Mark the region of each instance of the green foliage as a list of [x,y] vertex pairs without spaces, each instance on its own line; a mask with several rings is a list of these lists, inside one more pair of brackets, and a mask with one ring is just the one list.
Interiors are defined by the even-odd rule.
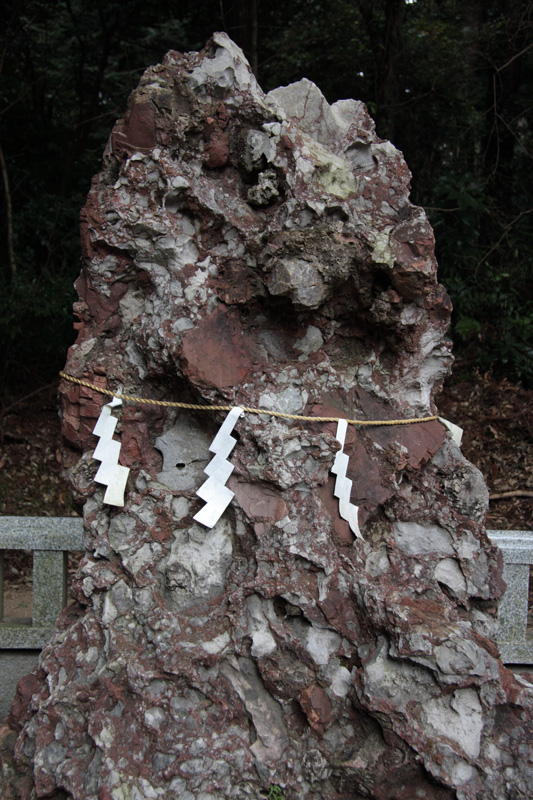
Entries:
[[[461,353],[468,354],[468,358],[484,372],[496,366],[502,373],[511,374],[526,386],[533,385],[533,309],[513,283],[510,273],[500,271],[489,264],[485,264],[477,281],[467,281],[463,276],[457,275],[449,280],[449,290],[455,302],[455,318],[454,331]],[[484,310],[480,319],[479,314],[480,307]]]
[[270,800],[284,800],[285,795],[279,785],[272,784],[268,789],[268,793],[263,795]]

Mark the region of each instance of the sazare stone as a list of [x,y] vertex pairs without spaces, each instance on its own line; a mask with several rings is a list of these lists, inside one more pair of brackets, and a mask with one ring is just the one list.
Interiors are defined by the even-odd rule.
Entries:
[[[123,510],[107,507],[95,478],[93,427],[105,398],[93,390],[62,382],[64,462],[73,490],[84,505],[85,553],[76,581],[77,604],[63,614],[33,676],[23,679],[2,740],[1,797],[14,798],[241,800],[273,794],[309,800],[527,798],[531,791],[531,684],[503,668],[494,639],[496,603],[503,590],[501,562],[482,525],[488,497],[482,480],[439,421],[397,427],[349,428],[345,445],[363,539],[356,540],[340,515],[330,474],[338,447],[335,425],[243,415],[237,424],[229,486],[236,496],[212,531],[194,523],[210,443],[225,415],[126,404],[117,412],[122,464],[131,469]],[[68,354],[66,372],[107,389],[157,399],[258,407],[308,415],[376,419],[433,415],[436,395],[452,361],[446,332],[452,305],[436,277],[433,233],[424,212],[409,202],[410,175],[401,153],[378,136],[363,104],[349,99],[330,104],[308,79],[264,95],[239,49],[223,34],[216,34],[201,53],[168,53],[162,64],[147,69],[112,133],[82,216],[83,269],[77,283],[78,340]]]

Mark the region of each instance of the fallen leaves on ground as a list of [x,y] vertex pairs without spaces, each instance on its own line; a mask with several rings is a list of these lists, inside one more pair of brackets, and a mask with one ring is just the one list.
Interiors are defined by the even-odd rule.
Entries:
[[484,475],[491,499],[486,520],[487,528],[506,530],[533,530],[533,418],[531,411],[533,392],[514,385],[505,380],[497,381],[490,374],[482,375],[474,373],[466,378],[454,377],[448,381],[442,393],[437,399],[440,414],[464,429],[462,451],[467,459],[480,469]]

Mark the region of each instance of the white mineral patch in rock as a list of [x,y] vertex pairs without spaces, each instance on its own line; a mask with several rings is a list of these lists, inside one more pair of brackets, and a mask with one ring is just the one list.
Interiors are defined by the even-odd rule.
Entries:
[[343,99],[337,101],[330,106],[331,112],[339,129],[344,133],[348,132],[351,126],[369,118],[368,117],[364,103],[353,99]]
[[251,718],[257,734],[257,739],[250,748],[259,761],[275,761],[279,759],[288,745],[288,741],[279,703],[267,692],[254,664],[250,659],[241,658],[232,660],[232,664],[226,662],[221,668],[244,704]]
[[320,331],[316,326],[309,325],[305,334],[302,338],[296,340],[294,344],[294,348],[303,352],[299,359],[301,361],[306,359],[312,352],[316,352],[324,344],[324,340]]
[[[115,606],[119,613],[124,614],[130,610],[133,604],[133,599],[132,590],[124,580],[121,580],[114,584],[110,591],[110,595]],[[146,558],[151,557],[151,552]],[[146,559],[143,563],[147,563]]]
[[165,720],[165,712],[160,708],[156,706],[146,710],[144,714],[144,720],[146,724],[158,730],[161,726]]
[[97,343],[97,339],[94,337],[90,337],[79,344],[75,343],[71,348],[76,351],[76,355],[82,360],[86,358]]
[[[357,171],[358,173],[369,170],[374,168],[375,162],[372,153],[371,145],[358,141],[353,143],[345,150],[345,154],[351,163],[352,169]],[[383,203],[382,206],[387,205],[389,209],[394,210],[387,204]]]
[[403,711],[412,700],[415,695],[418,703],[425,703],[430,696],[434,685],[434,680],[429,670],[410,662],[397,660],[389,657],[389,646],[386,639],[382,636],[380,646],[373,658],[364,667],[365,694],[373,699],[390,701]]
[[[287,619],[287,624],[291,631],[292,635],[298,638],[312,657],[316,664],[323,665],[328,664],[330,658],[339,648],[343,638],[333,631],[316,627],[305,623],[298,617],[292,617]],[[303,599],[296,594],[293,599],[296,602]]]
[[131,339],[127,342],[125,351],[132,364],[136,367],[139,378],[142,380],[147,376],[147,368],[145,359],[133,340]]
[[445,584],[457,595],[464,595],[467,587],[465,578],[456,559],[448,558],[439,562],[436,566],[434,574],[435,580]]
[[184,266],[196,263],[199,257],[199,252],[190,235],[184,233],[176,236],[173,240],[171,237],[166,237],[166,240],[159,240],[158,244],[160,249],[165,255],[171,268],[177,272],[181,271]]
[[405,639],[409,644],[411,650],[416,653],[432,655],[432,646],[430,641],[422,633],[418,633],[415,631],[410,631],[405,635]]
[[402,325],[407,326],[417,325],[422,321],[424,317],[424,310],[413,305],[409,305],[402,309],[400,317]]
[[161,436],[156,439],[155,445],[161,452],[163,456],[163,470],[155,476],[159,482],[176,491],[184,491],[198,488],[205,478],[204,469],[210,459],[209,448],[211,438],[192,418],[185,416],[177,416],[173,427],[169,429]]
[[366,561],[365,568],[371,578],[375,578],[386,573],[390,567],[390,561],[387,552],[385,548],[380,548],[372,552],[371,552]]
[[186,330],[188,330],[194,327],[194,323],[190,318],[181,317],[175,321],[172,325],[173,330],[177,333],[180,333]]
[[113,603],[108,592],[104,598],[104,602],[102,616],[102,621],[105,626],[109,626],[116,618],[118,614],[118,610]]
[[329,155],[317,160],[322,168],[326,167],[326,169],[319,169],[318,174],[319,180],[325,191],[339,198],[346,199],[357,192],[358,184],[353,174],[350,162],[346,159],[343,159]]
[[270,631],[270,626],[263,610],[263,604],[271,605],[270,601],[264,601],[256,593],[247,597],[247,608],[249,628],[252,639],[252,647],[251,652],[253,657],[260,658],[266,656],[273,652],[277,647],[276,642]]
[[477,692],[473,689],[460,689],[455,692],[452,697],[444,696],[427,701],[422,708],[422,716],[436,737],[445,737],[456,742],[468,758],[478,758],[480,751],[480,745],[483,722],[482,708]]
[[483,661],[478,665],[480,656],[475,645],[467,641],[455,640],[448,645],[438,645],[434,650],[436,661],[439,668],[445,675],[451,675],[463,672],[471,672],[477,674],[484,671],[484,665]]
[[172,503],[172,510],[173,516],[176,521],[179,521],[189,514],[190,508],[190,504],[185,497],[179,497],[177,498],[173,498]]
[[324,665],[328,663],[332,655],[338,650],[342,640],[341,636],[333,631],[322,629],[312,626],[307,633],[305,645],[312,658],[317,664]]
[[452,539],[449,533],[441,527],[434,525],[427,526],[412,522],[395,521],[394,526],[395,538],[399,549],[407,555],[424,555],[432,553],[439,553],[453,555]]
[[245,165],[250,171],[255,168],[261,165],[263,156],[268,163],[274,158],[276,151],[275,144],[272,135],[268,132],[264,131],[250,130],[246,136],[246,148],[244,156]]
[[451,768],[450,775],[453,782],[456,786],[462,786],[476,778],[478,774],[478,770],[468,762],[460,760]]
[[170,555],[166,567],[167,585],[170,590],[170,597],[180,606],[186,606],[202,598],[206,599],[221,591],[224,585],[226,571],[232,557],[232,535],[230,522],[223,518],[210,530],[204,529],[196,525],[184,531],[179,531],[175,533]]
[[313,259],[291,258],[286,258],[276,262],[273,268],[270,282],[268,286],[270,293],[276,296],[290,295],[294,302],[304,307],[311,308],[316,308],[327,298],[328,290],[320,273],[319,266]]
[[331,689],[337,697],[345,697],[348,693],[352,684],[352,679],[350,671],[346,667],[338,666],[331,676]]
[[141,315],[144,310],[144,299],[138,292],[128,292],[120,301],[119,305],[122,318],[122,323],[126,328],[132,323],[135,318]]
[[468,530],[457,531],[460,535],[460,537],[455,543],[455,548],[461,560],[471,561],[477,558],[480,552],[481,544],[479,540]]
[[322,93],[315,84],[305,78],[299,81],[284,87],[280,87],[269,92],[266,99],[271,105],[273,102],[283,108],[288,118],[311,137],[321,143],[335,146],[335,141],[340,133],[338,119],[331,109]]
[[229,644],[231,640],[229,635],[226,631],[225,633],[221,634],[213,639],[201,643],[201,648],[206,652],[212,654],[216,654],[221,653],[224,649]]
[[390,241],[390,232],[392,228],[375,233],[373,251],[373,258],[376,263],[380,263],[392,268],[394,266],[395,258],[393,250]]
[[122,549],[122,555],[123,561],[128,570],[135,574],[142,570],[148,563],[151,563],[155,555],[161,551],[161,546],[156,542],[142,544],[138,549],[134,547],[128,550]]
[[268,410],[275,410],[290,414],[297,414],[303,409],[308,397],[307,392],[303,392],[294,387],[289,387],[278,393],[268,391],[261,394],[259,400],[259,406]]
[[114,740],[114,732],[110,728],[103,725],[99,731],[95,729],[93,737],[97,745],[101,747],[105,750],[111,746]]

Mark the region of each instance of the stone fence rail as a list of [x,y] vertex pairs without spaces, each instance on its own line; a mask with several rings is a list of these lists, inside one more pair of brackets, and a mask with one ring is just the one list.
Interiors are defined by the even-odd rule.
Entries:
[[[7,712],[17,680],[33,662],[27,651],[40,650],[50,640],[57,617],[67,601],[67,556],[69,551],[83,551],[83,520],[78,518],[27,517],[0,517],[0,662],[5,699],[0,696],[0,720]],[[529,574],[533,558],[533,531],[513,531],[489,530],[488,534],[492,542],[502,549],[504,561],[504,578],[508,587],[499,605],[499,645],[503,663],[518,665],[533,665],[533,631],[528,631]],[[4,594],[4,552],[12,550],[33,550],[33,605],[32,618],[28,620],[4,618],[3,608]],[[26,651],[27,662],[8,651]]]
[[[40,649],[50,640],[56,620],[66,603],[67,597],[67,552],[83,550],[83,520],[79,518],[31,517],[7,517],[0,517],[0,649]],[[16,619],[4,619],[4,553],[11,550],[22,550],[33,551],[33,566],[32,619],[27,621]]]
[[533,664],[533,630],[528,629],[528,620],[530,585],[530,567],[533,563],[533,531],[517,531],[487,530],[490,540],[501,549],[504,561],[503,577],[507,585],[505,593],[500,601],[498,611],[499,631],[498,642],[502,661],[507,664]]
[[[0,517],[0,649],[40,649],[47,643],[53,631],[55,622],[67,600],[67,575],[66,568],[68,551],[83,551],[83,520],[79,518],[37,517],[8,517]],[[508,587],[499,605],[499,646],[504,663],[533,664],[533,632],[528,630],[529,573],[533,560],[533,531],[516,531],[488,530],[488,536],[502,550],[504,561],[504,578]],[[4,551],[11,550],[33,550],[33,612],[31,621],[12,620],[4,619],[3,609],[4,591]]]

